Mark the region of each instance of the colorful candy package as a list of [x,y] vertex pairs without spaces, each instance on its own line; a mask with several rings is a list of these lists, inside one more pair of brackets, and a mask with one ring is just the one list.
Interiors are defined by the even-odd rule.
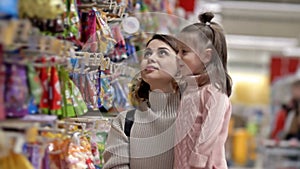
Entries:
[[26,71],[24,66],[10,65],[11,66],[7,66],[7,76],[5,88],[5,108],[6,116],[11,117],[22,117],[28,114],[28,107],[29,95],[28,88],[27,84]]
[[38,113],[38,109],[37,105],[39,105],[41,98],[42,92],[42,88],[40,80],[36,71],[32,64],[28,64],[30,65],[27,65],[27,72],[28,84],[30,96],[30,100],[28,108],[29,113],[32,114]]

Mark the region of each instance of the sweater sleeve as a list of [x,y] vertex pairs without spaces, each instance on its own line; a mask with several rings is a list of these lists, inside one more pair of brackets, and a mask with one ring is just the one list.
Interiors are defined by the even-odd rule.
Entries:
[[129,169],[129,141],[127,137],[124,132],[124,129],[125,113],[120,113],[119,116],[114,119],[111,125],[111,128],[109,132],[104,153],[104,159],[105,163],[103,167],[103,169]]
[[208,158],[215,146],[214,146],[223,127],[225,113],[228,111],[229,103],[229,98],[224,94],[218,91],[213,87],[207,87],[201,93],[201,98],[200,114],[201,120],[196,121],[196,127],[200,129],[199,135],[195,141],[195,146],[190,156],[189,163],[192,168],[204,168],[207,166]]

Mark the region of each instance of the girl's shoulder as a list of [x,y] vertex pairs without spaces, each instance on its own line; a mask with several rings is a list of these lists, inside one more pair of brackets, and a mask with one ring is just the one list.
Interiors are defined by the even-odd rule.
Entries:
[[219,89],[215,86],[211,84],[206,84],[208,85],[205,85],[201,87],[198,88],[199,92],[199,93],[203,94],[207,94],[220,95],[224,95],[222,94],[227,95],[224,93]]
[[209,84],[204,86],[200,88],[199,89],[199,90],[198,94],[200,95],[202,101],[208,101],[208,100],[217,102],[222,101],[228,101],[229,103],[229,97],[219,89],[213,85],[211,84]]

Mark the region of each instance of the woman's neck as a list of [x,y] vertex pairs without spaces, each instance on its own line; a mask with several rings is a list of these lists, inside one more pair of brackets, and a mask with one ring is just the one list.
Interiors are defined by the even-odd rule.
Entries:
[[155,114],[160,113],[164,113],[159,115],[161,116],[172,116],[176,114],[180,98],[180,95],[177,93],[169,93],[152,91],[149,94],[149,107]]
[[150,90],[152,91],[166,93],[174,93],[174,89],[172,84],[167,84],[163,85],[150,85]]

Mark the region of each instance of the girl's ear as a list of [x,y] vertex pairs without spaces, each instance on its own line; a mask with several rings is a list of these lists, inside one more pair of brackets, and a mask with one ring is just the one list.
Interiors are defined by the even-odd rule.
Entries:
[[204,60],[202,60],[205,65],[211,61],[212,57],[212,49],[211,48],[207,48],[206,50],[205,48],[205,54],[204,52],[205,57],[202,59]]

